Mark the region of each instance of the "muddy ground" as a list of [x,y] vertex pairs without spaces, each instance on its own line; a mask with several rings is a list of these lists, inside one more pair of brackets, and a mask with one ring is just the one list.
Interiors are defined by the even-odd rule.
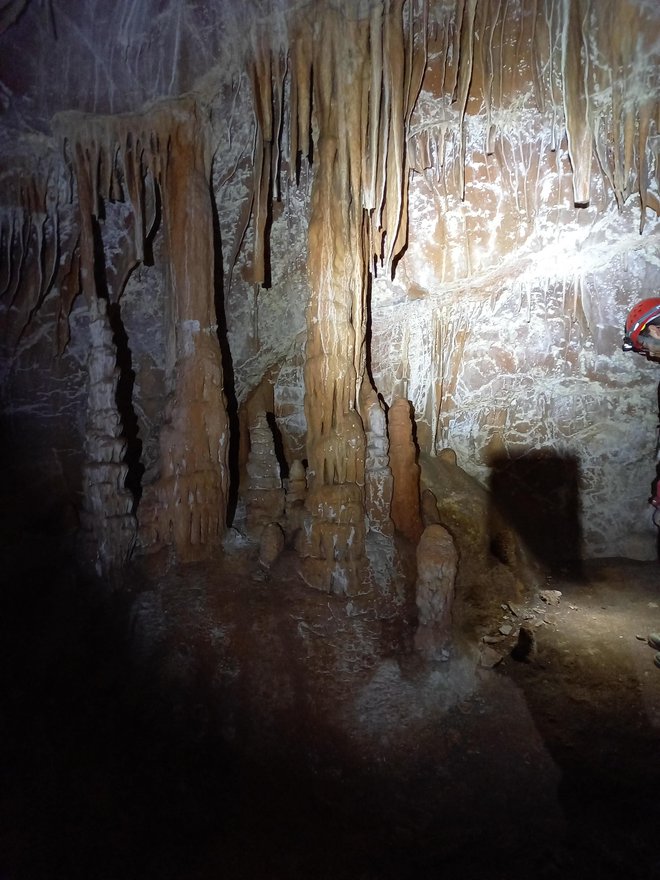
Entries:
[[[660,878],[660,674],[644,636],[660,626],[659,564],[613,559],[587,563],[579,576],[546,578],[543,588],[561,592],[557,605],[541,600],[538,589],[500,609],[475,637],[459,638],[446,654],[431,661],[413,651],[415,611],[403,587],[381,583],[352,600],[315,593],[299,580],[294,559],[285,557],[269,575],[260,570],[253,550],[237,541],[221,562],[169,569],[162,562],[136,563],[118,593],[80,579],[67,563],[66,549],[34,536],[14,536],[0,603],[1,699],[0,877],[4,880],[128,880],[225,878],[229,880],[406,880],[410,878]],[[531,636],[517,660],[512,654],[521,624]]]

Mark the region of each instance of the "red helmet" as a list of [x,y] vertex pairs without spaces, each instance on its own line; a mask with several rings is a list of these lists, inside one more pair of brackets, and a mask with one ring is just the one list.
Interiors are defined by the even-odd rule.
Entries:
[[633,350],[637,352],[642,352],[646,350],[645,346],[640,342],[639,337],[648,324],[660,318],[660,298],[649,298],[639,302],[629,311],[625,324],[625,334],[622,347],[624,351],[628,351]]

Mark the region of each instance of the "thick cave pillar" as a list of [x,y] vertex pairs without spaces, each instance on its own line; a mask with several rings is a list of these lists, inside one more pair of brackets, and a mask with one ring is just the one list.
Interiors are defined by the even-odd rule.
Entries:
[[192,107],[184,114],[172,113],[172,123],[167,133],[168,145],[160,175],[169,276],[167,370],[171,391],[160,439],[161,473],[157,482],[145,487],[138,515],[141,542],[148,550],[173,545],[178,559],[184,562],[207,558],[213,554],[225,529],[227,504],[229,431],[214,303],[214,250],[210,176],[210,154],[197,109]]
[[[392,532],[389,510],[391,483],[384,415],[367,371],[367,289],[369,274],[379,267],[388,272],[407,242],[408,160],[405,139],[426,64],[427,4],[393,0],[365,5],[342,0],[335,4],[315,3],[297,20],[295,33],[290,35],[290,72],[289,165],[294,178],[300,153],[315,162],[308,244],[310,296],[307,311],[306,361],[304,370],[308,493],[305,502],[307,514],[297,544],[305,580],[315,588],[350,594],[360,582],[367,526],[388,535]],[[253,203],[255,207],[254,282],[264,283],[265,203],[274,186],[277,164],[271,157],[279,154],[279,119],[284,67],[263,38],[252,68],[257,132]]]
[[[171,546],[182,563],[208,557],[216,550],[226,522],[229,432],[214,300],[214,251],[210,153],[204,116],[193,98],[161,103],[143,115],[93,117],[75,113],[61,114],[56,122],[72,152],[80,206],[80,275],[90,312],[90,394],[87,435],[86,496],[97,541],[112,564],[124,562],[136,539],[135,500],[126,489],[125,441],[116,402],[117,366],[103,293],[97,289],[97,275],[106,267],[99,231],[99,203],[110,198],[129,202],[132,210],[135,261],[143,260],[149,237],[155,233],[162,212],[167,283],[165,310],[165,365],[167,402],[160,434],[160,474],[154,482],[143,486],[137,510],[137,538],[141,550],[151,552]],[[109,522],[125,517],[106,539]]]
[[125,458],[127,446],[116,398],[119,373],[116,348],[107,310],[107,303],[98,287],[99,268],[97,262],[101,258],[95,228],[98,206],[95,199],[95,179],[89,152],[78,142],[75,146],[74,167],[78,191],[80,235],[80,283],[89,311],[89,346],[87,364],[88,383],[85,434],[85,459],[82,476],[81,535],[85,559],[93,559],[98,575],[107,574],[118,568],[128,560],[136,540],[137,526],[134,514],[134,497],[125,486],[128,468]]
[[308,246],[309,301],[307,311],[307,341],[304,371],[308,469],[307,517],[298,548],[303,560],[303,575],[310,586],[338,593],[351,593],[358,585],[365,548],[365,509],[364,502],[366,437],[363,422],[358,411],[359,392],[365,369],[365,299],[366,277],[361,182],[362,90],[368,70],[367,35],[369,22],[349,21],[334,11],[327,11],[314,56],[314,103],[318,130],[316,142],[317,167],[313,184]]
[[358,388],[363,376],[356,371],[356,352],[364,345],[365,331],[362,305],[364,293],[364,269],[359,227],[356,223],[355,211],[346,210],[351,194],[344,192],[335,112],[331,109],[318,142],[319,164],[314,183],[309,239],[309,271],[311,294],[307,312],[307,343],[305,369],[305,412],[307,423],[308,489],[306,503],[309,517],[301,550],[306,580],[314,586],[342,593],[350,591],[358,576],[360,561],[365,553],[364,488],[366,441],[364,427],[357,409]]

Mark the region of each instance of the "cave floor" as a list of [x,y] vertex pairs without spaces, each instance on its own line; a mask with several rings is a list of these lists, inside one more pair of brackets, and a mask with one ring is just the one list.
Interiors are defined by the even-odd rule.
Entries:
[[[3,880],[177,878],[377,880],[489,877],[613,878],[660,877],[660,837],[657,832],[660,783],[660,672],[644,636],[660,626],[660,574],[657,563],[610,559],[586,563],[580,577],[554,577],[545,587],[562,592],[558,605],[545,604],[536,594],[504,608],[483,632],[489,644],[467,639],[431,663],[412,650],[413,615],[404,591],[376,589],[349,600],[316,592],[300,582],[294,559],[285,557],[268,576],[258,567],[253,550],[240,547],[217,562],[170,568],[136,563],[123,589],[112,594],[83,583],[42,544],[26,543],[20,564],[10,569],[0,606],[1,692],[0,876]],[[532,648],[521,661],[510,656],[521,621],[533,634]]]

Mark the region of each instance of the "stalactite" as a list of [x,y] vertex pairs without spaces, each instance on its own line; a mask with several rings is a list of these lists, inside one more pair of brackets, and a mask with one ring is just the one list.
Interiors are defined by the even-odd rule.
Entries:
[[620,203],[606,145],[607,132],[603,131],[603,126],[601,123],[594,133],[594,147],[599,166],[609,185],[616,197],[617,203]]
[[61,248],[59,219],[63,194],[55,157],[47,150],[44,155],[37,157],[28,154],[16,157],[12,166],[0,170],[0,309],[0,335],[8,352],[16,349],[47,296],[54,290],[59,292],[63,271],[60,261]]
[[372,211],[376,206],[376,184],[378,163],[377,161],[381,122],[380,112],[381,108],[381,85],[383,74],[382,15],[382,4],[374,4],[371,13],[369,25],[369,46],[371,54],[371,79],[369,89],[369,107],[365,145],[369,145],[363,152],[363,207]]
[[540,18],[538,7],[538,0],[531,0],[531,27],[530,50],[530,58],[532,69],[532,82],[536,106],[541,114],[544,114],[546,104],[544,92],[542,85],[541,69],[541,60],[536,50],[538,45],[537,35],[538,25]]
[[293,69],[293,72],[289,80],[290,85],[289,96],[290,115],[289,122],[289,182],[299,183],[298,164],[299,145],[298,110],[298,77],[296,73],[297,48],[299,40],[295,40],[290,51],[292,58],[291,64]]
[[13,236],[13,214],[6,215],[10,212],[2,212],[0,215],[0,255],[3,255],[0,259],[0,301],[8,289],[11,278],[11,244]]
[[[296,178],[299,158],[312,158],[316,164],[310,236],[310,282],[318,299],[310,306],[309,373],[318,372],[313,392],[321,397],[307,405],[313,458],[309,481],[334,482],[359,471],[361,386],[365,379],[365,292],[368,272],[389,272],[406,243],[409,170],[432,168],[440,181],[438,203],[445,211],[456,194],[465,199],[468,118],[483,92],[486,122],[484,150],[497,156],[518,206],[528,217],[535,211],[534,194],[528,191],[542,166],[500,122],[527,68],[539,111],[553,113],[551,145],[556,148],[566,128],[576,204],[587,204],[594,152],[620,207],[638,191],[642,232],[648,211],[660,209],[655,191],[658,175],[657,149],[649,140],[658,130],[659,106],[651,91],[643,94],[631,63],[644,21],[638,5],[605,0],[598,8],[587,0],[530,0],[522,2],[462,0],[435,9],[437,36],[433,89],[438,89],[443,115],[411,138],[411,116],[427,64],[427,5],[416,0],[389,0],[366,5],[310,3],[292,15],[288,52],[271,45],[267,34],[254,41],[251,75],[255,108],[254,178],[228,263],[229,280],[252,214],[255,246],[253,276],[257,285],[268,281],[267,231],[272,199],[279,197],[281,131],[289,131],[289,175]],[[132,208],[136,258],[144,259],[145,243],[155,232],[157,194],[164,193],[170,230],[176,223],[166,186],[179,207],[186,185],[195,200],[205,161],[169,113],[157,108],[141,116],[97,118],[68,114],[60,128],[73,167],[81,210],[80,238],[66,260],[58,261],[57,205],[44,203],[44,193],[28,179],[18,202],[0,225],[0,251],[8,257],[0,269],[4,302],[15,305],[13,321],[28,322],[50,289],[58,288],[58,346],[67,343],[66,322],[79,281],[89,305],[98,295],[93,276],[95,223],[106,199],[126,199]],[[168,374],[173,376],[183,356],[186,320],[213,323],[182,280],[183,265],[171,265],[178,294],[172,299],[172,344],[168,352]],[[170,163],[190,149],[199,179],[179,185]],[[357,439],[349,466],[337,460],[337,437],[345,429]],[[452,277],[454,253],[442,244],[441,279]],[[557,205],[561,205],[569,181],[558,160]],[[169,244],[194,250],[192,243],[169,231]],[[284,125],[282,108],[288,75],[290,119]],[[472,260],[468,222],[462,255]],[[438,217],[439,235],[448,235],[449,219]],[[517,68],[515,62],[530,44],[532,56]],[[655,182],[648,180],[654,151]]]
[[[408,5],[409,12],[408,25],[408,47],[405,57],[406,72],[405,117],[405,125],[406,139],[409,136],[411,121],[417,98],[421,90],[428,61],[427,35],[428,31],[428,4],[423,3],[420,29],[423,36],[418,47],[415,46],[414,29],[414,15],[413,2]],[[392,256],[401,253],[408,240],[408,191],[410,180],[410,164],[407,143],[405,149],[403,183],[401,198],[401,210],[399,220],[399,226],[392,250]]]
[[20,220],[20,232],[17,237],[18,245],[18,259],[12,259],[13,275],[10,271],[9,282],[9,292],[8,300],[10,309],[14,304],[21,284],[23,269],[27,258],[30,229],[30,217],[26,210],[20,209],[16,215]]
[[[237,225],[232,248],[227,260],[226,283],[226,295],[228,296],[231,291],[232,285],[233,274],[243,242],[249,226],[253,210],[255,195],[254,191],[255,181],[255,175],[253,175],[251,181],[250,188],[248,196],[244,202]],[[255,130],[255,139],[258,139],[258,132]],[[259,179],[261,176],[261,170],[259,170]]]
[[[302,156],[309,159],[311,147],[311,94],[312,72],[312,50],[313,40],[311,26],[304,20],[300,26],[300,32],[294,44],[294,67],[293,74],[296,84],[297,104],[293,109],[297,126],[297,143]],[[295,156],[291,156],[292,161],[295,161]]]
[[[283,114],[284,83],[287,67],[286,58],[281,49],[274,53],[265,42],[258,42],[254,49],[254,59],[250,66],[250,77],[253,91],[256,123],[256,138],[254,154],[253,197],[251,208],[254,214],[255,241],[252,274],[254,283],[261,284],[267,283],[268,268],[266,264],[266,234],[271,198],[279,199],[280,146]],[[297,151],[299,134],[297,128],[293,125],[294,134],[292,143]],[[296,154],[291,157],[292,173],[296,165]]]
[[647,146],[650,124],[650,114],[651,106],[650,102],[645,101],[640,109],[639,116],[638,145],[639,164],[638,173],[640,200],[640,234],[644,233],[643,232],[646,220],[646,212],[648,204],[647,191],[647,178],[648,174],[647,151]]
[[17,159],[14,169],[0,173],[0,308],[2,327],[0,333],[5,344],[14,349],[18,345],[47,296],[53,291],[62,299],[62,283],[66,273],[66,247],[69,241],[61,236],[60,215],[62,204],[68,200],[61,185],[62,170],[52,155],[48,154],[41,159]]
[[489,3],[483,4],[484,15],[481,23],[482,33],[481,41],[483,54],[482,64],[484,69],[483,77],[484,89],[484,98],[486,117],[486,141],[484,147],[487,156],[494,152],[494,133],[492,121],[493,97],[493,83],[495,72],[495,67],[493,53],[493,41],[495,25],[499,18],[501,4],[501,0],[496,0],[497,5],[492,13]]
[[63,353],[70,338],[70,330],[69,317],[73,303],[81,288],[80,269],[80,239],[78,233],[75,243],[70,249],[61,275],[60,290],[56,323],[56,348],[59,355]]
[[562,65],[562,85],[569,153],[573,169],[573,192],[575,204],[587,205],[589,201],[592,148],[592,137],[588,117],[588,101],[586,91],[586,83],[587,77],[583,31],[583,14],[580,7],[580,0],[563,0]]
[[446,41],[447,49],[445,60],[445,75],[447,71],[447,63],[449,63],[449,69],[450,79],[445,79],[443,86],[446,93],[448,93],[455,102],[460,72],[460,54],[461,26],[463,19],[466,0],[456,0],[454,19],[446,22],[447,37]]
[[508,18],[509,5],[508,0],[504,0],[501,17],[497,24],[497,30],[499,31],[498,52],[499,56],[498,75],[498,89],[497,102],[499,106],[503,106],[505,101],[506,91],[504,82],[505,66],[505,36],[507,28],[504,26],[507,22]]
[[[441,369],[433,371],[430,393],[430,403],[431,448],[434,453],[438,448],[438,426],[442,410],[443,386],[443,373]],[[436,311],[433,311],[431,323],[431,365],[442,364],[443,345],[442,340],[442,323]]]
[[[144,192],[143,183],[145,171],[144,155],[140,137],[134,135],[132,131],[127,130],[120,148],[121,152],[123,177],[133,213],[135,229],[135,246],[136,256],[139,261],[144,261],[144,247],[146,236],[144,217]],[[107,152],[112,150],[108,143]]]
[[547,70],[546,83],[552,115],[550,125],[551,129],[550,146],[551,151],[555,152],[558,144],[557,131],[558,108],[561,103],[561,96],[557,96],[557,87],[558,71],[557,56],[561,54],[558,45],[561,41],[561,34],[558,22],[560,5],[556,0],[545,0],[542,11],[539,15],[538,25],[536,29],[537,37],[533,52],[539,56],[541,70]]
[[272,146],[272,112],[270,50],[262,47],[257,50],[255,61],[251,68],[251,80],[255,97],[256,131],[254,182],[254,195],[255,241],[253,263],[253,282],[264,283],[266,274],[265,259],[265,243],[264,239],[270,194]]
[[273,123],[271,167],[272,193],[274,200],[280,200],[280,193],[279,175],[280,165],[280,146],[284,108],[284,84],[287,68],[287,61],[284,52],[279,49],[275,62],[272,66],[273,74]]
[[[58,211],[55,209],[51,211],[46,210],[36,222],[33,218],[33,225],[36,231],[36,253],[34,259],[37,268],[38,280],[23,298],[22,318],[20,324],[20,339],[43,302],[44,298],[53,287],[57,278],[59,259],[59,244]],[[46,198],[44,194],[44,207]]]
[[254,283],[263,284],[266,280],[265,247],[265,236],[268,211],[272,146],[271,141],[264,141],[259,127],[257,138],[255,172],[255,188],[253,208],[254,209],[255,243],[252,272],[252,279]]
[[628,108],[624,114],[623,174],[623,186],[624,202],[631,193],[631,179],[634,172],[634,140],[636,124],[635,114]]
[[386,251],[383,257],[384,266],[391,267],[402,209],[403,177],[406,172],[403,141],[405,133],[403,124],[405,116],[403,87],[404,53],[403,34],[400,23],[402,11],[402,0],[395,0],[386,17],[383,50],[383,54],[387,61],[387,67],[384,74],[389,80],[389,109],[390,131],[387,148],[387,153],[383,160],[386,190],[385,203],[386,213],[383,225],[387,233]]

